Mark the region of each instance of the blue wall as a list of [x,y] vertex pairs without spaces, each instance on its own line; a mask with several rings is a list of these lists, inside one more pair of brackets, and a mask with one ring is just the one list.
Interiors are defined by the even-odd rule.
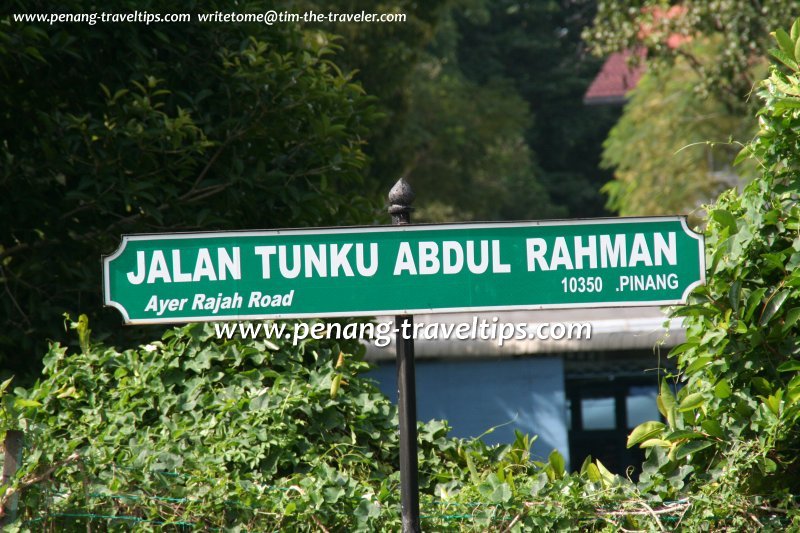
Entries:
[[[533,357],[521,359],[416,361],[417,406],[418,420],[446,419],[452,428],[451,435],[464,438],[478,437],[494,426],[506,424],[481,438],[488,444],[513,442],[515,429],[540,436],[531,449],[534,459],[544,460],[553,449],[558,449],[567,460],[569,455],[566,419],[563,362],[559,357]],[[396,369],[393,363],[378,365],[368,376],[378,381],[380,389],[393,401],[397,401]]]

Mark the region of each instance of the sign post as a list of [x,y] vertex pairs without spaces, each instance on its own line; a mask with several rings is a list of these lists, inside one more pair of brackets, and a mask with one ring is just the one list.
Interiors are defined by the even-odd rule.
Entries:
[[[467,312],[497,310],[670,305],[683,302],[693,288],[705,281],[703,238],[689,229],[683,217],[644,217],[557,221],[408,225],[287,230],[125,235],[117,252],[103,258],[104,302],[120,310],[126,323],[137,324],[277,318],[394,315],[439,312]],[[406,220],[407,211],[392,213],[396,220]]]
[[404,533],[420,531],[413,326],[413,313],[669,305],[685,302],[693,288],[705,282],[704,238],[687,227],[685,216],[430,225],[410,225],[410,212],[414,194],[402,178],[388,194],[393,226],[161,234],[124,236],[119,249],[103,259],[104,304],[117,308],[127,324],[349,316],[395,315],[397,368],[402,520]]
[[[403,533],[418,533],[420,529],[419,517],[418,458],[414,342],[413,337],[403,334],[413,328],[413,317],[409,315],[399,315],[395,317],[396,335],[396,360],[398,395],[399,440],[400,452],[401,504]],[[393,225],[410,225],[411,204],[414,198],[413,190],[402,177],[394,186],[388,196],[390,213]]]

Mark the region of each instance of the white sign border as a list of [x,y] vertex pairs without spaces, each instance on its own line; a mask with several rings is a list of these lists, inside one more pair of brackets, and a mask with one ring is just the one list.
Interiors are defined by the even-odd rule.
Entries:
[[[614,217],[584,219],[567,219],[532,221],[487,222],[468,222],[441,224],[424,224],[303,228],[288,228],[269,230],[246,230],[136,234],[123,235],[119,247],[112,253],[101,257],[103,272],[103,302],[105,306],[115,308],[121,313],[125,325],[178,324],[197,322],[232,322],[236,321],[298,319],[310,318],[365,317],[380,315],[401,315],[473,312],[584,308],[611,308],[679,305],[687,302],[690,292],[706,282],[706,262],[704,246],[704,235],[689,228],[685,214],[676,216]],[[686,235],[697,240],[700,263],[699,279],[686,288],[680,300],[665,300],[597,303],[547,304],[512,306],[496,306],[407,309],[318,313],[298,313],[233,316],[201,316],[172,318],[130,319],[126,309],[110,297],[109,264],[124,252],[128,242],[204,238],[224,238],[241,236],[256,237],[278,236],[287,234],[302,235],[402,232],[433,231],[462,229],[467,226],[479,229],[495,229],[513,227],[544,227],[557,226],[672,222],[679,221]]]

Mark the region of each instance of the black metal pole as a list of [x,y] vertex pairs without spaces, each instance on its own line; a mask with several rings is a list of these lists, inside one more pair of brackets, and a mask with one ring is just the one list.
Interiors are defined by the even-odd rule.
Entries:
[[[398,395],[399,434],[400,454],[401,510],[403,533],[420,533],[419,489],[418,476],[416,396],[414,356],[413,317],[409,315],[399,315],[395,317],[396,335],[396,356]],[[414,194],[408,183],[402,177],[393,187],[388,196],[390,213],[394,225],[410,224],[411,219],[410,215]]]

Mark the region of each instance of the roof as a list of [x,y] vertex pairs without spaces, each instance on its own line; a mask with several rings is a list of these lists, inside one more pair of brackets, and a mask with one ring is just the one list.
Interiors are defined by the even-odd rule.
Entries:
[[[667,349],[685,341],[685,332],[681,319],[669,320],[660,307],[625,307],[619,308],[572,309],[497,312],[480,314],[468,313],[454,313],[414,315],[414,324],[472,324],[474,320],[491,322],[497,317],[496,323],[527,324],[527,331],[533,331],[541,324],[572,324],[591,323],[591,337],[568,340],[511,339],[499,346],[497,340],[424,339],[418,337],[415,341],[415,357],[423,358],[512,357],[522,355],[560,354],[582,352],[614,352],[636,350],[652,350],[658,345]],[[393,338],[391,344],[385,347],[378,347],[371,343],[366,344],[368,360],[375,361],[393,360],[396,355]],[[378,317],[378,322],[390,321],[394,317]]]
[[[643,60],[646,54],[646,48],[642,47],[635,50],[625,50],[611,54],[606,60],[598,74],[592,82],[584,95],[583,101],[585,105],[623,104],[626,100],[626,94],[636,86],[645,69]],[[660,30],[659,26],[684,16],[687,12],[687,7],[675,5],[667,9],[656,7],[643,8],[651,17],[651,22],[642,24],[637,35],[640,42],[645,42],[650,36],[664,41],[670,49],[675,49],[692,39],[688,36],[677,33],[670,33],[663,37],[656,37]],[[631,66],[633,54],[639,56],[637,66]]]
[[[621,104],[625,102],[627,93],[635,87],[645,70],[644,62],[640,62],[635,66],[629,65],[633,54],[628,50],[617,52],[609,56],[585,93],[583,103],[587,105]],[[643,51],[638,54],[641,59],[644,55]]]

